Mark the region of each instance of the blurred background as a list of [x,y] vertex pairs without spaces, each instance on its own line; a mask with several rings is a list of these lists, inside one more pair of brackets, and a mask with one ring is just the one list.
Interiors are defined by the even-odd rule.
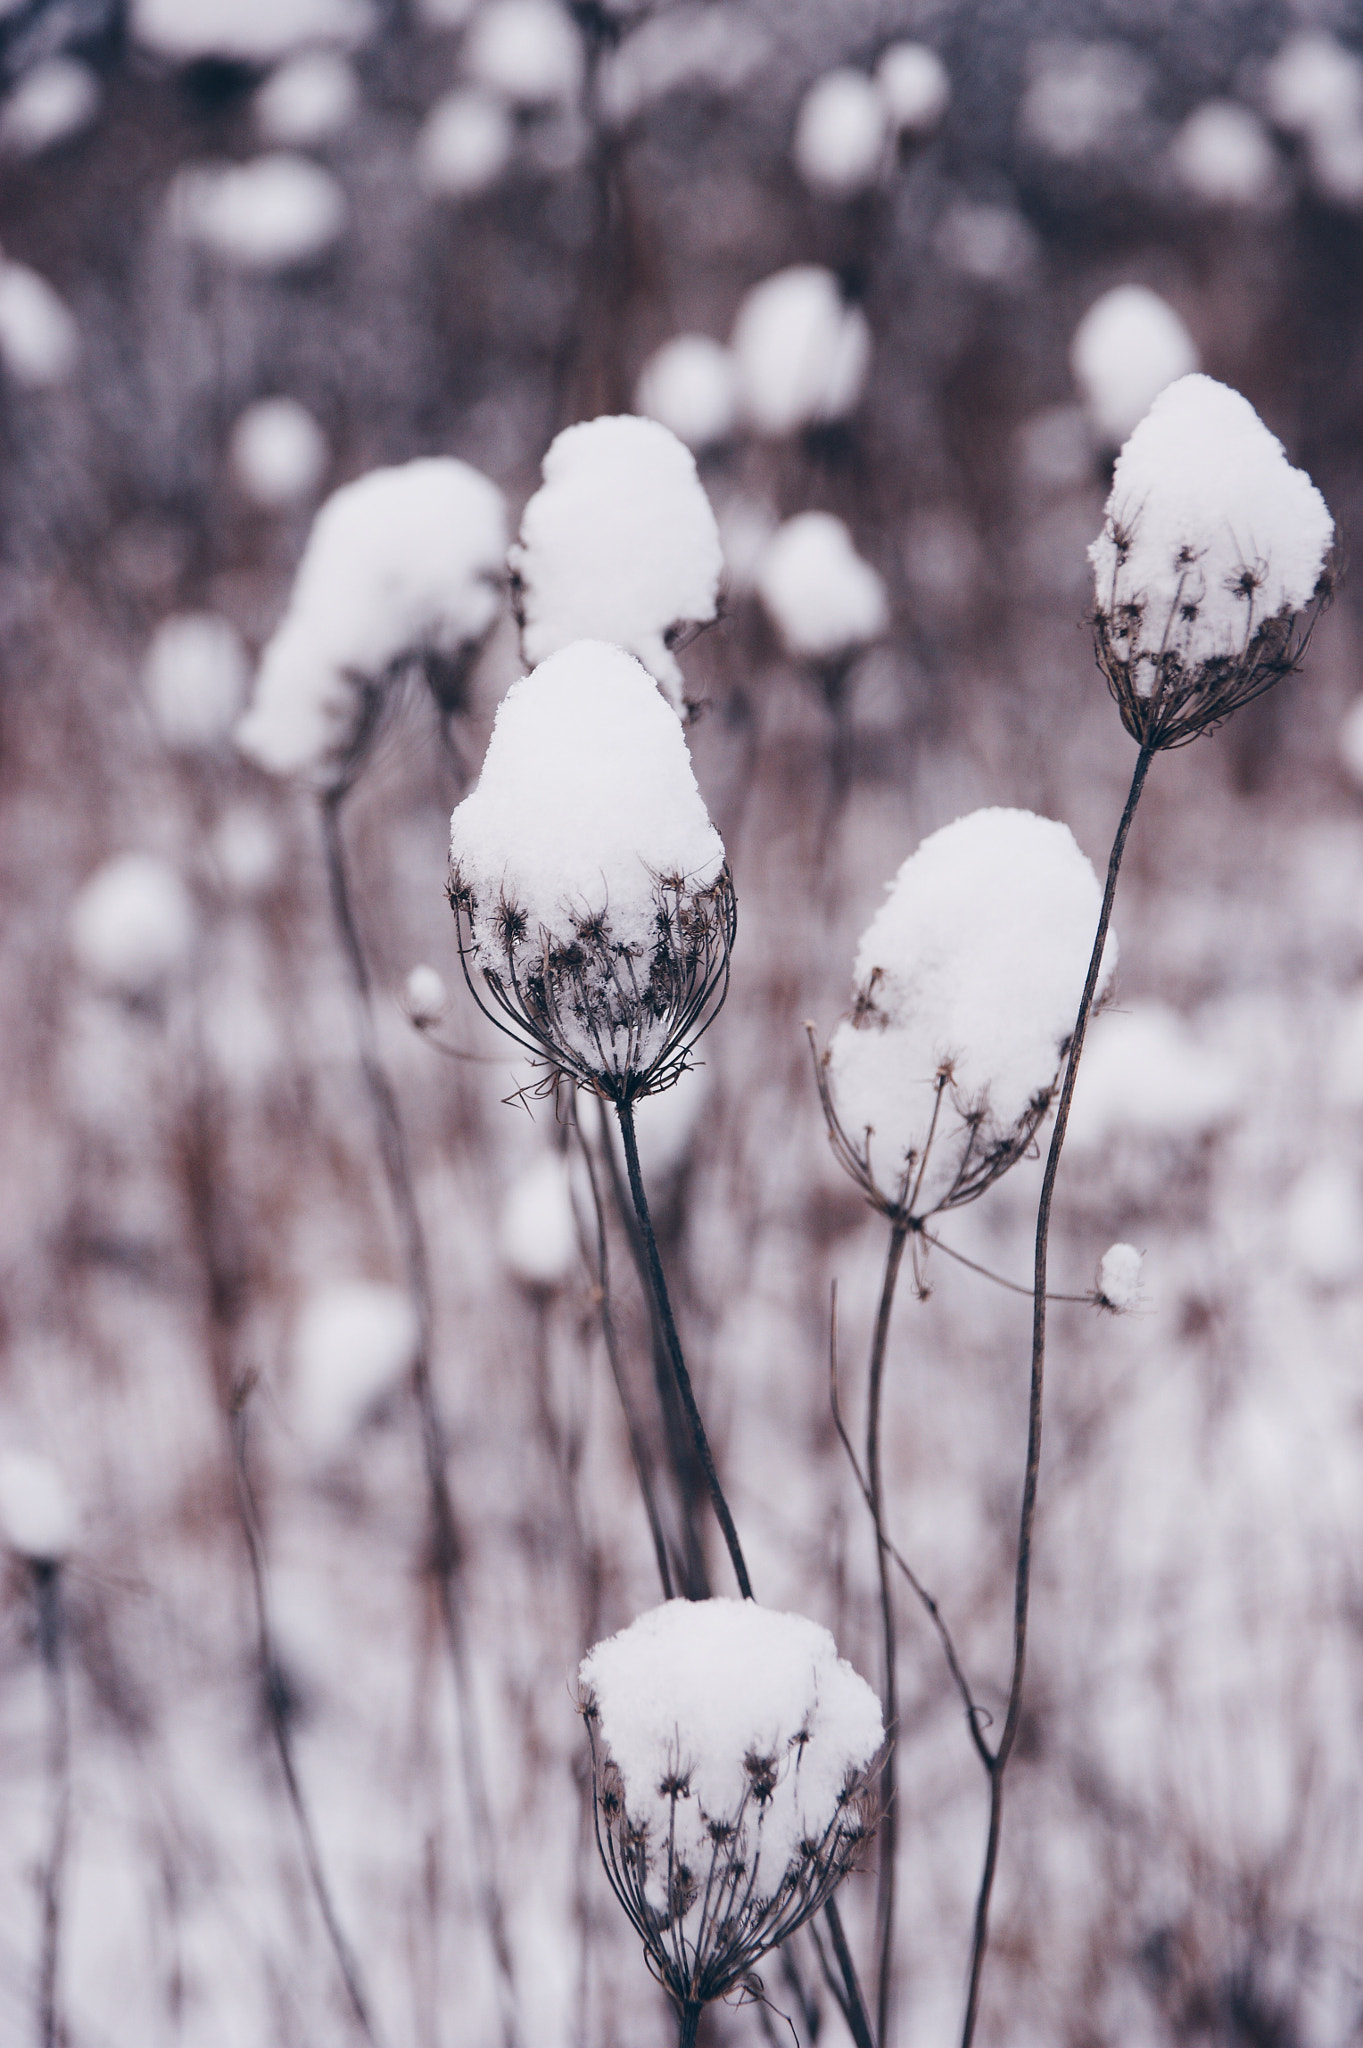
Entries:
[[[642,0],[0,0],[0,860],[4,871],[0,1281],[0,2040],[227,2048],[364,2040],[401,2048],[666,2042],[673,2024],[596,1862],[573,1680],[582,1650],[659,1597],[594,1291],[595,1224],[579,1146],[466,997],[444,891],[445,833],[519,658],[510,606],[452,702],[410,683],[343,812],[380,1051],[406,1122],[436,1285],[433,1380],[447,1424],[468,1682],[452,1686],[431,1570],[401,1251],[361,1074],[314,798],[244,764],[230,737],[323,496],[375,465],[455,453],[506,490],[514,526],[556,430],[602,411],[647,410],[693,446],[726,543],[724,615],[683,652],[697,778],[729,850],[740,906],[731,995],[694,1075],[640,1115],[645,1163],[695,1374],[760,1598],[816,1617],[874,1683],[879,1659],[871,1535],[828,1409],[829,1294],[838,1280],[843,1400],[856,1430],[886,1232],[828,1154],[802,1022],[826,1036],[848,1004],[855,940],[921,836],[978,805],[1022,805],[1065,820],[1101,869],[1135,755],[1090,657],[1088,563],[1115,451],[1162,384],[1196,366],[1244,391],[1332,506],[1345,574],[1301,675],[1153,772],[1118,897],[1119,992],[1092,1036],[1058,1195],[1052,1284],[1082,1296],[1114,1239],[1146,1253],[1136,1311],[1055,1310],[1027,1717],[1013,1770],[981,2039],[1110,2048],[1191,2042],[1322,2048],[1363,2039],[1363,739],[1351,555],[1363,471],[1363,20],[1344,0]],[[890,1532],[944,1605],[979,1698],[1003,1697],[1026,1402],[1028,1302],[935,1253],[896,1307],[887,1402]],[[986,1790],[932,1630],[902,1601],[897,2040],[932,2048],[957,2036]],[[1027,1275],[1039,1168],[1028,1162],[941,1230],[951,1246],[1017,1282]],[[648,1418],[649,1334],[593,1116],[581,1106],[603,1187],[621,1368]],[[712,2041],[790,2040],[775,2011],[716,2008]],[[827,513],[793,578],[775,572],[784,521]],[[849,1936],[869,1977],[873,1879],[846,1887]],[[846,2038],[808,1947],[796,1947],[826,2040]],[[797,2010],[776,1960],[763,1973],[774,2008]]]

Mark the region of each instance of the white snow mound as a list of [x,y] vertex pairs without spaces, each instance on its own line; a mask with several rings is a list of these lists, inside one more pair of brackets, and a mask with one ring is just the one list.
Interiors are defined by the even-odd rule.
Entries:
[[851,652],[884,634],[889,621],[885,585],[877,571],[858,554],[845,524],[831,513],[810,510],[786,521],[767,544],[757,567],[756,588],[788,652],[797,658],[828,659]]
[[1195,343],[1179,315],[1157,294],[1143,285],[1126,284],[1105,292],[1087,311],[1076,328],[1070,346],[1070,367],[1096,433],[1109,447],[1120,447],[1162,390],[1176,380],[1199,369],[1199,358]]
[[78,1534],[78,1514],[62,1474],[51,1460],[36,1452],[12,1449],[0,1453],[0,1538],[17,1555],[35,1564],[58,1564],[74,1547]]
[[70,942],[78,964],[93,982],[112,993],[132,998],[148,996],[185,965],[195,938],[195,915],[190,895],[176,871],[157,856],[131,851],[107,860],[84,885],[73,903],[69,925]]
[[846,304],[834,273],[820,266],[802,263],[778,272],[751,288],[739,306],[731,343],[736,358],[740,409],[750,426],[762,436],[781,438],[849,414],[860,398],[869,366],[870,332],[861,309]]

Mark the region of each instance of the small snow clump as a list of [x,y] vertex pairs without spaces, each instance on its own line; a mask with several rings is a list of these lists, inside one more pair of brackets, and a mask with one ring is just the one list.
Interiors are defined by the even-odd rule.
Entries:
[[293,1413],[301,1434],[315,1455],[324,1459],[338,1454],[375,1408],[396,1389],[415,1361],[420,1336],[415,1310],[407,1292],[390,1284],[362,1280],[331,1283],[313,1290],[296,1323],[292,1343]]
[[512,687],[499,708],[478,786],[452,814],[449,893],[460,923],[465,972],[476,966],[511,1030],[538,1060],[617,1096],[668,1085],[685,1069],[687,1052],[724,980],[733,928],[732,895],[722,848],[695,783],[682,727],[639,662],[616,646],[586,640],[556,652]]
[[756,589],[789,654],[815,662],[837,660],[883,635],[889,622],[885,586],[877,571],[858,554],[845,524],[831,513],[810,510],[786,521],[767,544],[757,568]]
[[1140,1297],[1144,1254],[1131,1244],[1118,1242],[1109,1247],[1100,1261],[1097,1284],[1098,1304],[1116,1313],[1128,1312],[1136,1306]]
[[143,687],[154,722],[163,740],[171,747],[188,751],[212,746],[229,734],[241,713],[249,677],[247,655],[239,634],[228,620],[214,613],[176,615],[162,622],[154,634],[143,665]]
[[580,89],[583,67],[582,42],[574,25],[557,0],[488,0],[471,23],[463,49],[463,65],[470,79],[515,107],[535,108],[571,101]]
[[589,1652],[579,1670],[582,1706],[592,1747],[594,1795],[608,1879],[646,1943],[654,1972],[679,2001],[702,2002],[725,1995],[773,1941],[823,1905],[871,1831],[869,1779],[884,1737],[880,1704],[870,1686],[840,1657],[829,1631],[809,1620],[739,1599],[675,1600],[646,1613]]
[[875,78],[893,126],[902,137],[920,137],[930,135],[939,125],[950,103],[951,91],[949,74],[937,53],[924,44],[903,40],[886,47],[877,64]]
[[525,658],[532,664],[582,638],[608,640],[637,657],[663,687],[675,709],[682,709],[683,674],[669,643],[675,628],[714,619],[723,564],[717,525],[690,451],[659,422],[623,415],[602,417],[566,428],[554,439],[543,461],[543,484],[527,504],[510,564],[519,585],[518,605]]
[[1070,367],[1096,432],[1111,448],[1121,447],[1162,389],[1199,367],[1198,351],[1185,325],[1167,302],[1143,285],[1121,285],[1103,294],[1087,311],[1076,328],[1070,347]]
[[475,87],[456,87],[433,105],[416,140],[417,172],[424,190],[433,197],[463,198],[485,191],[495,184],[511,160],[515,137],[514,122],[501,98]]
[[792,148],[796,168],[807,185],[815,192],[837,199],[850,197],[876,183],[884,167],[887,150],[888,112],[884,97],[872,80],[851,67],[840,67],[824,74],[807,91],[798,110]]
[[134,39],[168,58],[187,63],[210,57],[250,63],[272,63],[301,47],[328,43],[351,47],[364,40],[375,26],[376,14],[370,0],[131,0],[129,28]]
[[694,450],[709,447],[728,438],[734,427],[737,406],[736,369],[732,352],[709,336],[683,333],[666,342],[651,356],[640,374],[635,395],[636,411],[665,427]]
[[80,1528],[76,1507],[63,1475],[51,1460],[36,1452],[10,1449],[0,1453],[0,1538],[13,1553],[34,1565],[53,1566],[61,1563],[76,1545]]
[[862,311],[845,303],[835,274],[819,265],[799,264],[776,273],[749,290],[739,307],[731,340],[737,367],[740,412],[758,434],[779,439],[814,425],[840,419],[854,408],[864,388],[870,357],[870,333]]
[[273,151],[240,164],[189,166],[177,173],[170,192],[170,217],[178,233],[242,271],[268,274],[282,272],[320,257],[339,240],[348,222],[346,198],[335,178],[309,159],[286,151]]
[[454,458],[432,457],[369,473],[332,494],[313,523],[285,617],[263,653],[253,704],[237,731],[238,746],[272,774],[306,773],[332,788],[341,786],[357,766],[356,751],[368,736],[384,684],[399,664],[425,659],[438,693],[446,687],[438,665],[446,664],[458,679],[460,664],[479,645],[499,610],[506,513],[501,492],[476,470]]
[[409,1019],[418,1029],[426,1029],[441,1021],[448,1011],[449,999],[445,982],[437,970],[425,963],[414,966],[409,972],[404,983],[404,1002]]
[[499,1251],[510,1275],[530,1292],[545,1292],[559,1287],[573,1274],[578,1258],[578,1237],[570,1187],[568,1162],[561,1154],[553,1153],[524,1170],[514,1181],[502,1206],[498,1232]]
[[353,66],[336,50],[314,49],[299,54],[280,66],[256,92],[254,104],[255,120],[263,138],[271,144],[287,147],[309,147],[326,141],[341,131],[355,114],[359,103],[358,84]]
[[1177,133],[1171,146],[1171,162],[1181,182],[1194,196],[1210,205],[1251,208],[1265,203],[1279,186],[1278,156],[1261,121],[1250,109],[1228,100],[1208,100],[1192,112]]
[[81,351],[78,325],[63,300],[47,281],[26,265],[0,258],[0,359],[15,382],[29,390],[44,390],[64,384],[73,375]]
[[89,66],[72,57],[56,56],[38,62],[20,78],[0,107],[0,150],[22,157],[33,157],[79,133],[91,124],[98,110],[100,95],[99,81]]
[[1151,747],[1177,744],[1220,720],[1294,667],[1302,650],[1296,620],[1320,589],[1335,529],[1327,507],[1308,476],[1290,465],[1283,450],[1242,395],[1203,375],[1191,375],[1166,388],[1131,437],[1117,461],[1103,531],[1089,549],[1095,580],[1098,657],[1131,735]]
[[1307,30],[1289,37],[1265,71],[1263,82],[1264,103],[1270,119],[1283,131],[1309,142],[1354,128],[1363,117],[1363,60],[1324,30]]
[[[1018,809],[978,810],[929,836],[904,863],[861,941],[854,964],[854,1013],[836,1029],[820,1070],[834,1152],[873,1204],[883,1210],[923,1217],[972,1199],[1021,1156],[1050,1107],[1082,992],[1102,897],[1095,872],[1064,825]],[[1110,933],[1094,997],[1101,1000],[1115,968],[1116,942]]]
[[71,909],[69,935],[78,965],[93,982],[109,992],[133,999],[148,997],[184,966],[194,942],[196,922],[192,903],[181,877],[166,862],[150,854],[131,852],[111,858],[83,885]]
[[312,495],[322,480],[330,455],[325,435],[309,411],[297,400],[282,396],[255,400],[240,413],[232,431],[229,454],[235,478],[244,493],[262,508],[274,510],[289,506]]

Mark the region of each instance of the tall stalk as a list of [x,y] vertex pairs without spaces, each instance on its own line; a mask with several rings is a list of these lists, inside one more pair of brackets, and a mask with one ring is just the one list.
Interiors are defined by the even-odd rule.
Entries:
[[881,1774],[881,1818],[879,1827],[876,1917],[877,1939],[877,2041],[880,2048],[887,2048],[892,1974],[897,1838],[897,1698],[896,1635],[889,1549],[884,1533],[881,1421],[884,1370],[889,1329],[902,1257],[910,1227],[907,1215],[897,1213],[892,1224],[870,1358],[866,1450],[868,1502],[876,1535],[882,1635],[883,1712],[888,1738]]
[[334,921],[350,976],[359,1061],[374,1119],[378,1146],[398,1226],[408,1288],[417,1320],[417,1343],[412,1378],[420,1419],[431,1531],[431,1561],[458,1704],[462,1768],[482,1907],[498,1980],[504,2048],[519,2048],[513,1966],[502,1903],[495,1876],[494,1839],[472,1681],[466,1616],[460,1577],[465,1549],[447,1474],[447,1435],[437,1399],[431,1369],[433,1314],[428,1251],[416,1200],[406,1134],[394,1090],[378,1055],[369,974],[355,919],[340,829],[341,790],[323,797],[321,807],[324,849]]
[[55,1560],[35,1560],[31,1568],[38,1619],[38,1635],[47,1699],[47,1766],[51,1821],[47,1855],[41,1873],[42,1920],[38,1977],[38,2031],[40,2048],[60,2048],[66,2037],[60,2016],[58,1982],[63,1886],[70,1815],[70,1736],[61,1567]]
[[1111,850],[1100,916],[1066,1064],[1043,1179],[1036,1226],[1028,1435],[1015,1575],[1012,1671],[1002,1731],[989,1757],[990,1804],[986,1851],[975,1911],[968,1991],[962,2034],[962,2048],[971,2048],[977,2021],[983,1968],[987,1948],[989,1915],[1001,1833],[1004,1779],[1019,1727],[1026,1658],[1033,1534],[1041,1453],[1046,1327],[1046,1283],[1052,1201],[1077,1073],[1096,991],[1126,841],[1155,750],[1147,744],[1141,748]]

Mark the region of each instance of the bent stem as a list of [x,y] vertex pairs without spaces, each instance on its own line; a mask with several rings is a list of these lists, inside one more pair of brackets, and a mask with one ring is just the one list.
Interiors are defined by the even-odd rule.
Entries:
[[431,1557],[458,1705],[462,1770],[471,1826],[483,1915],[496,1968],[505,2048],[519,2048],[514,1976],[504,1913],[495,1875],[494,1839],[472,1683],[466,1619],[459,1581],[464,1546],[447,1474],[447,1439],[431,1372],[433,1313],[427,1245],[416,1201],[406,1134],[392,1085],[378,1055],[369,974],[353,910],[340,827],[340,809],[345,791],[324,795],[321,804],[324,849],[334,921],[350,975],[358,1056],[373,1114],[380,1154],[398,1225],[408,1287],[417,1320],[418,1338],[412,1376],[420,1419],[431,1528]]
[[41,1874],[42,1927],[38,1977],[38,2015],[40,2048],[59,2048],[65,2037],[58,2004],[58,1971],[63,1883],[70,1813],[70,1732],[65,1660],[65,1633],[60,1564],[43,1559],[32,1566],[40,1651],[45,1677],[48,1727],[47,1758],[51,1819],[48,1853]]
[[1033,1535],[1041,1450],[1047,1302],[1046,1287],[1051,1207],[1077,1073],[1090,1019],[1125,845],[1155,749],[1146,743],[1140,749],[1124,809],[1112,845],[1099,921],[1070,1046],[1042,1183],[1036,1227],[1027,1455],[1020,1517],[1015,1582],[1012,1672],[1003,1726],[989,1763],[990,1805],[986,1851],[975,1911],[968,1990],[961,2048],[971,2048],[977,2022],[983,1967],[987,1948],[989,1913],[1001,1832],[1004,1777],[1018,1730],[1025,1670]]
[[623,1141],[630,1192],[643,1243],[648,1274],[668,1359],[717,1520],[721,1529],[743,1599],[753,1599],[751,1584],[733,1518],[721,1486],[680,1343],[641,1175],[632,1102],[623,1096],[614,1103]]
[[881,2048],[887,2043],[892,1972],[897,1832],[896,1794],[897,1694],[895,1621],[889,1550],[884,1532],[881,1415],[887,1341],[898,1277],[910,1227],[907,1215],[897,1214],[892,1223],[869,1364],[866,1470],[867,1498],[876,1537],[882,1640],[883,1710],[888,1738],[880,1783],[881,1813],[877,1889],[877,2040]]

